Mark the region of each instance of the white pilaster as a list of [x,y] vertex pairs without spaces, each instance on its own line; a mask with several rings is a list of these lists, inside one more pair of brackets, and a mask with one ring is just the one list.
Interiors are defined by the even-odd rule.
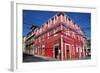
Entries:
[[[63,35],[61,35],[61,60],[63,60]],[[63,29],[61,24],[61,31]]]

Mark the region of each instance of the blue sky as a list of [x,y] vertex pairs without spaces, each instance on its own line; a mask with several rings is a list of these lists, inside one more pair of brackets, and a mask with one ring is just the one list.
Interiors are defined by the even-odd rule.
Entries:
[[[42,11],[28,10],[23,10],[23,36],[26,36],[27,34],[30,30],[29,28],[33,25],[40,26],[53,16],[58,12],[48,11]],[[87,38],[91,38],[91,14],[89,13],[81,13],[77,12],[79,13],[75,12],[65,12],[65,14],[66,14],[76,23],[80,26],[82,30],[85,34],[85,35]]]

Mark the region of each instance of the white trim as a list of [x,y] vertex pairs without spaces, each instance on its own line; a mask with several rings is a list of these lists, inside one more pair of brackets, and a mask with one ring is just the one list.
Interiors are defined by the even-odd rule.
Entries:
[[57,33],[55,33],[59,30],[56,28],[58,27],[54,28],[54,36],[57,36]]
[[76,52],[78,52],[78,46],[76,44]]
[[72,54],[74,54],[74,58],[75,56],[75,45],[73,43],[71,46],[71,49],[73,45]]
[[43,44],[42,47],[43,48],[46,46]]
[[50,31],[48,31],[48,40],[50,37]]
[[53,18],[53,22],[54,26],[56,21],[55,20],[55,15]]
[[63,35],[61,35],[61,57],[62,61],[64,56],[63,55],[63,37],[62,39]]

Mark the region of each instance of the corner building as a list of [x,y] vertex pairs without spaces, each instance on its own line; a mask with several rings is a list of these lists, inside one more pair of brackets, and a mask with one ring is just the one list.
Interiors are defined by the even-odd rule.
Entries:
[[34,35],[35,40],[34,38],[35,43],[34,44],[33,55],[38,55],[53,58],[51,59],[64,60],[69,60],[82,58],[86,56],[85,53],[85,48],[84,48],[86,44],[85,41],[84,34],[79,26],[69,17],[63,12],[60,12],[58,13],[54,16],[45,22],[40,28],[36,28],[36,30],[34,30],[34,34],[35,36]]

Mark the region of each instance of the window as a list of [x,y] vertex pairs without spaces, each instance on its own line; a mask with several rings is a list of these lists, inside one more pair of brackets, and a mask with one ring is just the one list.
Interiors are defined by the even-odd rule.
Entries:
[[68,45],[66,45],[66,58],[69,59],[70,59],[70,46]]
[[66,21],[68,27],[69,25],[69,19],[66,15]]
[[74,57],[74,45],[72,45],[72,57]]
[[78,34],[76,37],[78,41]]
[[57,28],[54,28],[54,36],[57,36]]
[[55,22],[57,22],[58,18],[59,17],[55,16]]
[[50,36],[50,32],[48,32],[48,39]]
[[54,24],[57,22],[58,18],[57,16],[54,16]]
[[74,38],[74,31],[72,31],[72,38]]
[[69,29],[67,27],[66,31],[66,35],[69,36]]
[[39,41],[40,43],[40,39],[41,39],[39,36]]

